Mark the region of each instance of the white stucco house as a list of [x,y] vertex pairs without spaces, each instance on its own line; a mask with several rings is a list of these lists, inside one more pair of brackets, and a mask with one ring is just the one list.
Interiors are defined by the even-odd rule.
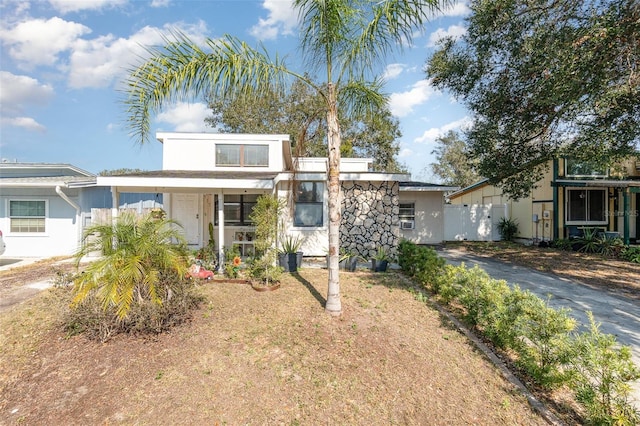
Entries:
[[[145,193],[162,194],[164,208],[168,215],[182,224],[189,245],[193,248],[205,246],[209,240],[209,224],[213,224],[215,244],[220,255],[224,247],[238,246],[243,255],[247,256],[253,253],[252,230],[249,215],[259,194],[274,194],[287,200],[290,208],[283,219],[286,235],[300,235],[304,240],[302,250],[305,256],[323,256],[328,246],[327,158],[293,158],[288,135],[221,134],[217,133],[161,133],[156,134],[158,142],[163,143],[163,161],[162,170],[115,176],[97,176],[97,186],[110,188],[115,207],[123,193]],[[435,244],[443,241],[443,217],[444,193],[458,188],[413,182],[407,174],[370,172],[372,159],[342,158],[340,168],[342,206],[341,247],[364,256],[372,254],[381,246],[393,252],[402,237],[420,244]]]

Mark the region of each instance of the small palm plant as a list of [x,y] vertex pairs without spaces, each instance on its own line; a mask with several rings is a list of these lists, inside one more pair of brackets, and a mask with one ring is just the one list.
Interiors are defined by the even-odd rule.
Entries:
[[74,283],[74,294],[73,305],[77,306],[87,298],[95,295],[105,311],[114,309],[119,319],[125,319],[134,303],[140,304],[150,301],[157,305],[161,305],[173,296],[172,283],[176,285],[183,279],[188,266],[188,253],[185,240],[178,222],[164,218],[154,218],[150,215],[139,217],[131,213],[124,213],[112,224],[100,224],[89,227],[84,233],[83,246],[76,254],[77,262],[90,253],[98,251],[103,255],[100,259],[90,264]]

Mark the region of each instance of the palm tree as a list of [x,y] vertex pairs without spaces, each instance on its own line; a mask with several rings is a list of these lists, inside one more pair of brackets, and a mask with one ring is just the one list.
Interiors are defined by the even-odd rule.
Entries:
[[[381,92],[383,81],[377,76],[386,56],[412,40],[414,32],[422,27],[445,0],[294,0],[294,7],[299,11],[300,25],[300,48],[305,64],[305,74],[289,69],[280,57],[271,58],[263,47],[253,48],[231,36],[205,41],[206,49],[199,47],[182,34],[173,34],[164,47],[149,48],[150,57],[131,71],[126,83],[128,96],[125,102],[131,134],[140,144],[150,140],[150,116],[169,103],[194,97],[220,97],[267,93],[272,90],[281,91],[290,79],[301,81],[319,94],[325,103],[328,145],[329,263],[328,291],[325,309],[330,314],[338,315],[342,312],[338,272],[339,250],[339,229],[341,218],[339,199],[339,173],[341,136],[337,111],[360,114],[383,107],[388,99]],[[317,84],[308,76],[316,73],[326,79],[323,84]]]
[[184,277],[188,263],[188,250],[181,230],[175,221],[163,218],[157,220],[149,215],[138,217],[131,213],[123,213],[114,223],[93,225],[84,231],[83,246],[76,254],[77,261],[92,252],[100,252],[103,256],[98,260],[90,264],[74,283],[74,304],[79,304],[87,297],[95,294],[101,302],[103,309],[115,308],[118,316],[122,319],[126,317],[133,303],[141,303],[148,301],[161,305],[165,300],[159,294],[164,294],[166,299],[171,298],[172,292],[171,284]]

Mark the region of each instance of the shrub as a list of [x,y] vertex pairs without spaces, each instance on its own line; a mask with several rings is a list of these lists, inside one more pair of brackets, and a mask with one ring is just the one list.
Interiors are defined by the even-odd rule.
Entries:
[[574,241],[569,239],[557,239],[553,241],[552,240],[551,246],[560,250],[565,251],[572,251],[573,247]]
[[508,241],[512,241],[517,236],[518,232],[518,224],[516,220],[502,217],[497,225],[498,232],[503,240]]
[[550,307],[548,302],[528,292],[514,292],[513,297],[509,300],[511,313],[504,320],[512,322],[511,329],[507,334],[505,340],[509,342],[509,347],[517,353],[518,357],[517,364],[526,371],[528,375],[541,385],[548,388],[554,387],[564,382],[566,378],[562,367],[569,359],[571,355],[570,346],[570,334],[576,327],[576,321],[569,316],[570,309],[555,309]]
[[440,302],[445,304],[449,304],[458,297],[461,290],[456,277],[460,274],[463,273],[466,268],[463,262],[461,265],[457,266],[446,264],[439,275],[435,277],[430,288],[432,291],[438,295]]
[[627,246],[622,249],[621,253],[621,257],[625,260],[635,263],[640,263],[640,246],[636,246],[632,247],[631,246]]
[[431,247],[421,246],[407,240],[402,240],[399,245],[398,250],[398,263],[403,270],[410,276],[415,278],[425,286],[430,287],[435,283],[437,278],[443,271],[446,261],[437,254],[436,250]]
[[490,327],[495,321],[495,316],[502,308],[505,296],[510,291],[506,281],[493,279],[482,269],[476,265],[470,269],[461,268],[455,276],[458,292],[457,299],[464,307],[466,311],[463,317],[472,325],[481,328],[485,328]]
[[578,401],[586,407],[588,420],[592,424],[626,424],[630,425],[640,423],[640,414],[629,401],[630,389],[629,383],[640,378],[640,370],[632,363],[630,347],[619,347],[616,342],[615,336],[600,333],[599,325],[594,320],[593,315],[589,311],[590,331],[578,335],[572,345],[572,354],[570,366],[571,376],[570,385],[574,392]]
[[159,296],[164,302],[160,305],[147,300],[133,304],[126,317],[120,318],[116,305],[109,305],[105,310],[99,297],[94,294],[90,297],[85,298],[66,312],[64,320],[64,327],[69,336],[82,333],[91,339],[104,342],[116,335],[121,333],[134,334],[159,334],[190,319],[192,311],[205,299],[197,293],[196,288],[190,281],[182,280],[175,275],[162,276],[160,286],[163,290]]
[[[115,306],[118,318],[124,319],[133,305],[150,302],[161,306],[166,301],[162,295],[171,296],[172,286],[180,281],[186,273],[188,261],[188,252],[184,238],[177,222],[162,218],[158,219],[150,214],[140,217],[130,213],[124,213],[112,223],[91,226],[85,231],[83,245],[76,255],[77,263],[89,253],[100,251],[104,256],[89,265],[84,272],[75,279],[73,304],[80,304],[86,297],[98,297],[105,312]],[[177,276],[177,280],[160,280],[168,275]]]

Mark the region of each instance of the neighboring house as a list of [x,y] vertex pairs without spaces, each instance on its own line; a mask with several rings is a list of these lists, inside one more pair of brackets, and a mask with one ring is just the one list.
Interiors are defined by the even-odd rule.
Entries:
[[[249,216],[260,194],[273,194],[288,201],[287,213],[282,219],[284,233],[304,238],[302,250],[305,256],[325,256],[328,245],[328,225],[327,158],[293,158],[288,135],[219,134],[215,133],[158,133],[157,138],[163,145],[163,170],[128,174],[121,176],[98,176],[97,185],[111,187],[112,197],[131,192],[162,193],[167,215],[182,224],[189,245],[193,248],[205,246],[209,240],[209,224],[213,224],[215,245],[220,256],[224,248],[237,245],[244,256],[253,254],[253,229]],[[342,213],[341,233],[341,247],[364,256],[372,255],[381,246],[393,253],[401,237],[422,244],[443,242],[442,216],[445,192],[458,188],[411,182],[407,174],[370,172],[372,159],[342,158],[340,169]]]
[[68,164],[0,163],[0,224],[7,247],[4,257],[19,256],[46,256],[69,255],[76,251],[81,238],[84,221],[83,213],[90,211],[88,200],[85,200],[85,189],[95,185],[96,181],[95,175]]
[[[84,228],[91,223],[91,208],[111,208],[113,199],[110,193],[110,188],[96,187],[96,175],[68,164],[21,163],[2,162],[0,166],[0,225],[7,247],[4,257],[45,257],[71,255],[79,248]],[[136,202],[145,199],[139,194],[131,194],[129,198],[121,197],[120,207],[136,208],[140,205]],[[160,206],[162,201],[159,197]]]
[[[550,162],[549,172],[538,183],[528,198],[513,201],[498,188],[484,180],[454,193],[448,197],[452,205],[460,208],[464,207],[485,215],[489,206],[504,206],[505,212],[503,216],[516,220],[519,228],[519,237],[534,242],[581,236],[585,228],[593,228],[619,236],[627,243],[638,241],[640,229],[640,159],[631,157],[612,170],[596,170],[570,159],[560,159]],[[494,224],[497,218],[493,217]]]

